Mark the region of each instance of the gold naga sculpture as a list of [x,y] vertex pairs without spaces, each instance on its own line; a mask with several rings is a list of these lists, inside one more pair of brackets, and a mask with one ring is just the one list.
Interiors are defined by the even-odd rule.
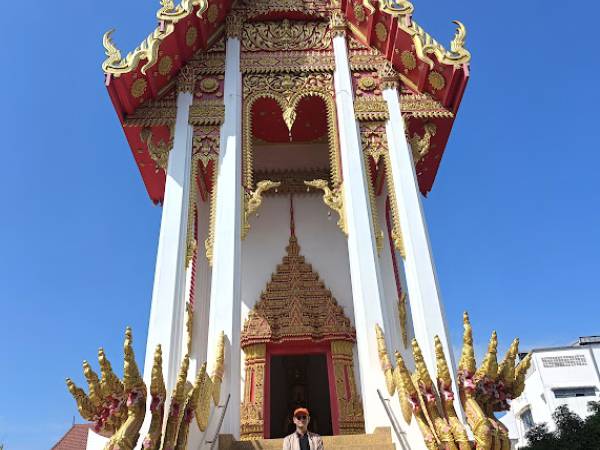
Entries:
[[[67,378],[67,386],[76,401],[78,409],[83,419],[94,423],[94,431],[113,434],[103,450],[133,450],[140,439],[140,431],[146,415],[147,388],[137,366],[132,346],[132,331],[127,327],[124,348],[124,368],[122,381],[114,372],[102,348],[99,350],[98,357],[101,373],[100,379],[86,360],[83,364],[84,375],[89,387],[88,394],[74,384],[71,379]],[[189,366],[189,355],[184,356],[171,397],[168,412],[165,407],[167,395],[162,369],[162,352],[160,344],[156,348],[151,376],[150,391],[151,400],[150,407],[151,421],[149,430],[142,443],[142,448],[148,450],[186,450],[190,424],[195,416],[200,431],[206,430],[210,413],[210,399],[218,405],[220,388],[224,369],[224,334],[221,333],[217,349],[215,369],[212,377],[208,376],[205,362],[199,370],[193,385],[187,381]]]
[[458,370],[458,382],[460,403],[466,415],[466,421],[473,434],[475,442],[469,441],[468,434],[455,409],[451,375],[440,339],[435,336],[435,347],[437,366],[437,379],[433,382],[416,339],[412,343],[415,371],[411,374],[399,352],[395,352],[396,368],[389,360],[383,331],[377,326],[377,342],[381,364],[389,394],[398,393],[402,414],[408,424],[414,417],[422,433],[427,449],[433,450],[510,450],[510,442],[507,428],[495,417],[494,413],[509,410],[508,400],[518,397],[523,392],[526,373],[531,364],[531,355],[527,355],[515,368],[519,339],[513,341],[504,359],[498,365],[497,356],[497,334],[493,333],[481,367],[477,368],[474,352],[472,330],[468,314],[464,313],[463,348]]

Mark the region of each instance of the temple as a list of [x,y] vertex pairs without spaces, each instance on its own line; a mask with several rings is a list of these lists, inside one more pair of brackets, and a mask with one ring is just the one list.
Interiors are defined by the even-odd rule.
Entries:
[[[98,377],[86,366],[90,398],[70,384],[83,416],[100,424],[96,428],[115,431],[111,448],[136,448],[157,448],[182,449],[243,448],[242,442],[281,438],[291,431],[290,413],[297,405],[311,410],[313,431],[330,437],[330,448],[360,448],[434,448],[447,437],[428,405],[426,373],[440,373],[439,388],[446,410],[441,416],[453,429],[476,416],[455,393],[458,382],[421,201],[432,188],[469,76],[470,53],[465,49],[466,29],[460,22],[448,50],[417,25],[409,0],[185,0],[161,0],[157,27],[138,48],[123,57],[110,32],[105,35],[105,84],[151,200],[163,206],[144,367],[138,372],[131,348],[131,331],[127,331],[125,376],[121,385],[113,384],[114,394],[98,396]],[[106,399],[126,398],[124,416],[97,413]],[[423,397],[414,393],[409,374],[413,369],[422,377]],[[101,354],[103,387],[115,376]],[[457,447],[470,449],[466,434],[456,433]],[[396,370],[387,351],[396,352]],[[343,435],[362,435],[345,441]],[[464,374],[475,369],[466,363]]]

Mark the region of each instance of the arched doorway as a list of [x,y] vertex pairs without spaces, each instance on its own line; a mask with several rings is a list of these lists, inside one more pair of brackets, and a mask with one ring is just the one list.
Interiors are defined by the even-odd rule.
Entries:
[[287,425],[294,407],[302,403],[310,408],[320,434],[355,434],[364,432],[364,419],[361,399],[357,392],[354,373],[353,348],[355,341],[355,331],[342,309],[311,266],[300,253],[300,248],[292,226],[286,254],[244,324],[241,339],[241,346],[245,354],[245,386],[241,411],[241,437],[245,440],[279,437],[288,432]]

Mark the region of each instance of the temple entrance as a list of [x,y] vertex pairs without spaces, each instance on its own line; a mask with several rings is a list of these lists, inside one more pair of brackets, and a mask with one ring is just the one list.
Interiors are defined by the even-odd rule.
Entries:
[[270,358],[270,438],[282,438],[294,431],[295,427],[291,418],[292,411],[299,407],[307,407],[311,415],[310,430],[323,435],[333,435],[330,390],[327,367],[326,354],[313,354],[309,355],[275,355]]

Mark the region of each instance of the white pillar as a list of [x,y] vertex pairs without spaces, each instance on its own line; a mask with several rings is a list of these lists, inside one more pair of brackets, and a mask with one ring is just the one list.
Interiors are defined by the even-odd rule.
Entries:
[[225,402],[227,395],[231,395],[226,415],[221,430],[221,434],[231,434],[238,438],[240,433],[240,393],[241,387],[240,354],[241,312],[241,211],[242,206],[241,173],[242,111],[242,90],[240,66],[240,39],[231,35],[227,40],[224,96],[225,108],[225,117],[221,132],[221,142],[217,180],[216,218],[210,302],[210,320],[208,342],[208,363],[212,370],[219,333],[223,331],[226,337],[225,358],[225,372],[221,392],[221,403]]
[[[447,328],[432,256],[425,218],[423,212],[417,178],[410,146],[406,139],[404,123],[397,88],[388,88],[383,90],[383,96],[387,103],[389,111],[389,120],[386,125],[395,192],[406,254],[405,265],[406,279],[415,335],[420,345],[427,365],[431,374],[436,374],[434,335],[439,335],[450,364],[453,378],[456,381],[454,358],[448,335]],[[457,399],[457,409],[460,415],[461,408]],[[458,400],[458,394],[455,382],[454,390]]]
[[144,370],[144,381],[150,385],[155,348],[159,343],[162,347],[163,359],[163,371],[167,392],[170,393],[175,383],[182,358],[182,342],[185,326],[185,286],[186,270],[185,263],[190,185],[192,142],[193,131],[188,121],[189,111],[193,99],[192,92],[179,92],[177,100],[177,112],[173,147],[169,155],[162,216],[152,298]]
[[384,323],[381,304],[385,301],[379,270],[376,242],[372,226],[370,202],[359,130],[354,111],[353,93],[346,41],[345,35],[334,36],[333,43],[336,67],[334,78],[344,189],[344,201],[348,231],[348,246],[358,354],[361,392],[365,414],[365,425],[367,433],[372,433],[376,427],[389,426],[389,421],[377,393],[377,388],[386,393],[385,382],[378,356],[375,327],[377,323],[384,328]]

